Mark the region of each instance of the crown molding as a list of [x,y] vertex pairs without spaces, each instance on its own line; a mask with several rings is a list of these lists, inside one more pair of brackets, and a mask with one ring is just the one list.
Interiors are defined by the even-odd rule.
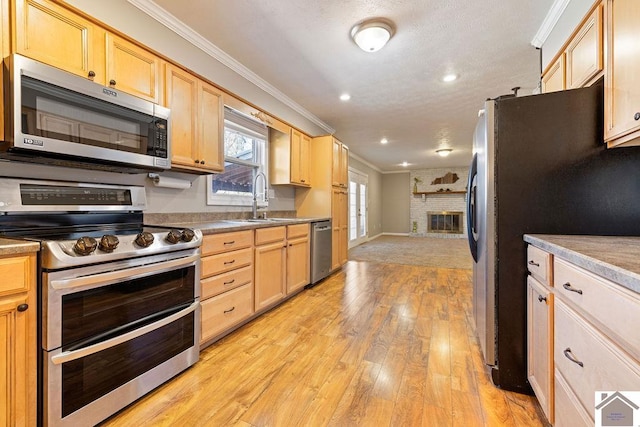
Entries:
[[551,7],[537,32],[530,43],[537,48],[541,48],[545,42],[571,0],[555,0]]
[[152,0],[126,0],[131,4],[192,44],[207,54],[244,78],[272,96],[330,134],[334,134],[335,130],[330,126],[270,84],[218,47],[205,38],[157,4]]
[[361,157],[354,153],[350,150],[349,152],[349,156],[371,168],[379,173],[384,173],[383,171],[376,166]]

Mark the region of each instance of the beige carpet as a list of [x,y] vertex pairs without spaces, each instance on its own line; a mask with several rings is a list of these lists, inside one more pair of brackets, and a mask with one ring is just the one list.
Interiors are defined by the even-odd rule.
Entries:
[[468,269],[472,269],[472,258],[470,254],[467,239],[456,239],[421,237],[389,236],[382,236],[362,244],[349,250],[349,260],[417,265],[433,267]]

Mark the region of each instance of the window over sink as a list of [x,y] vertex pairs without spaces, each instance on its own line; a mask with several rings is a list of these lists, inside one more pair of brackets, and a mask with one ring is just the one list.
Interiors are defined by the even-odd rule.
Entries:
[[[268,198],[264,190],[268,188],[267,151],[268,129],[266,125],[228,107],[225,107],[224,151],[225,161],[225,169],[223,173],[208,176],[207,183],[207,205],[251,206],[253,202],[254,184],[257,184],[257,193],[258,207],[268,207]],[[256,178],[259,173],[263,174],[256,182]]]

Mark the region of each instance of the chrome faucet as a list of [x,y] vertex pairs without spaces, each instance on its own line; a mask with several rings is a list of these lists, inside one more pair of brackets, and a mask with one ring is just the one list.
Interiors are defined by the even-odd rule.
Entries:
[[262,176],[264,184],[264,201],[267,197],[267,184],[266,177],[263,172],[258,172],[254,178],[253,187],[253,195],[252,216],[253,220],[258,218],[257,213],[257,182],[259,177]]

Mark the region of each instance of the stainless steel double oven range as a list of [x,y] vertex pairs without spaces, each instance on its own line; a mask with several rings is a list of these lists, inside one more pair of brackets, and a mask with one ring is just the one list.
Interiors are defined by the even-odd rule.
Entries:
[[39,377],[40,421],[47,426],[68,425],[79,426],[96,424],[195,363],[199,358],[200,290],[199,247],[202,241],[201,231],[185,229],[179,230],[143,226],[143,210],[146,203],[144,187],[0,179],[0,234],[35,240],[42,244],[39,259]]

